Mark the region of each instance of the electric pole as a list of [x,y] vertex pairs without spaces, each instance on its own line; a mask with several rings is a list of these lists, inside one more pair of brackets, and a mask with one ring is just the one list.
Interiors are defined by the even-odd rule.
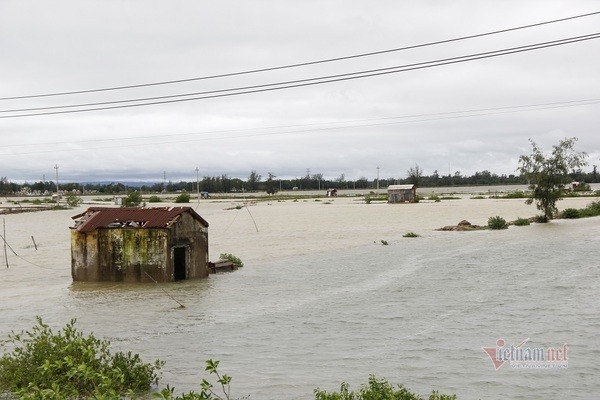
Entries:
[[197,193],[198,205],[200,201],[199,178],[199,168],[197,167],[196,166],[195,170],[197,174]]
[[57,164],[55,164],[54,168],[56,171],[56,184],[57,200],[57,204],[61,203],[60,202],[59,185],[59,179],[58,168],[59,168]]

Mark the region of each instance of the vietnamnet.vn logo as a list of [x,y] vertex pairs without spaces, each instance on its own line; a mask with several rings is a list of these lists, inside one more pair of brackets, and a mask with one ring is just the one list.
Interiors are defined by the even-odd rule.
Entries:
[[497,340],[495,347],[482,347],[491,360],[496,371],[508,362],[511,368],[520,369],[543,369],[568,368],[568,347],[566,343],[559,347],[526,347],[525,345],[530,339],[528,338],[517,344],[507,345],[503,338]]

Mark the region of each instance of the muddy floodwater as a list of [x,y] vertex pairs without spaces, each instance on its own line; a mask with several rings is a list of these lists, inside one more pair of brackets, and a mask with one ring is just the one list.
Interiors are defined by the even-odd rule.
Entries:
[[[73,283],[70,274],[70,217],[85,209],[5,215],[6,239],[19,257],[8,251],[9,269],[5,265],[3,248],[0,269],[0,339],[12,331],[30,328],[39,315],[56,330],[75,317],[79,329],[110,340],[115,348],[139,353],[145,361],[165,360],[162,383],[174,386],[178,392],[196,390],[204,373],[203,362],[209,358],[221,360],[222,371],[233,376],[232,392],[236,398],[249,394],[251,399],[311,399],[315,388],[337,390],[343,380],[355,388],[374,374],[427,396],[433,388],[466,399],[595,398],[600,384],[600,218],[562,220],[499,231],[439,232],[434,229],[466,219],[475,224],[485,225],[489,217],[499,215],[508,220],[536,215],[536,207],[525,205],[523,200],[472,199],[467,195],[461,199],[401,205],[366,204],[359,198],[261,202],[236,210],[238,202],[203,200],[196,209],[209,223],[210,260],[215,260],[221,252],[234,253],[246,264],[236,272],[211,275],[207,280],[141,285]],[[519,363],[515,357],[495,366],[484,348],[505,350],[523,343],[520,348],[561,355],[561,359]],[[560,201],[560,208],[584,206],[597,198],[576,198]],[[419,234],[419,238],[402,238],[409,231]],[[186,306],[182,309],[170,296]]]

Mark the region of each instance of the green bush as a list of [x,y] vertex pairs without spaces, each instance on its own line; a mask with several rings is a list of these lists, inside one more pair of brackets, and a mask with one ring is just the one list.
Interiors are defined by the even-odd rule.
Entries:
[[495,230],[508,228],[508,225],[505,219],[499,216],[494,216],[496,217],[490,217],[488,220],[488,227]]
[[153,195],[149,197],[148,202],[151,203],[158,203],[162,202],[162,199],[159,197],[155,195]]
[[158,360],[151,364],[144,364],[137,354],[119,352],[113,355],[109,349],[110,342],[98,339],[91,335],[86,337],[75,328],[75,320],[71,320],[61,331],[54,333],[49,326],[43,323],[41,318],[37,316],[37,324],[29,331],[18,334],[12,333],[8,341],[14,348],[11,353],[4,354],[0,360],[0,393],[4,391],[11,392],[21,398],[32,399],[118,398],[126,395],[131,397],[136,393],[146,392],[158,382],[158,372],[164,363]]
[[[357,392],[349,391],[349,385],[345,382],[341,384],[339,392],[333,392],[329,393],[318,388],[314,390],[315,400],[425,400],[420,396],[410,391],[402,385],[392,385],[385,379],[379,379],[371,375],[366,385],[362,385]],[[456,400],[456,395],[449,395],[439,394],[436,390],[429,396],[429,400]]]
[[122,202],[123,207],[137,207],[141,205],[142,201],[142,197],[139,191],[130,191],[127,196],[127,197],[123,199],[123,204]]
[[516,226],[529,226],[530,224],[530,223],[529,219],[519,217],[519,218],[512,223]]
[[580,209],[579,212],[581,217],[587,217],[600,216],[600,201],[595,201],[590,204],[585,208],[584,209]]
[[232,254],[228,253],[221,253],[219,257],[220,260],[226,260],[231,262],[239,267],[243,267],[244,265],[240,258],[237,257]]
[[184,191],[179,195],[176,197],[175,202],[176,203],[189,203],[190,201],[190,194]]
[[430,200],[432,200],[436,202],[440,202],[441,200],[439,196],[435,194],[431,194],[428,198]]
[[403,237],[408,238],[416,238],[421,236],[417,234],[411,231],[412,232],[407,232],[407,233],[403,235]]
[[563,210],[561,214],[561,217],[567,219],[575,219],[580,218],[580,213],[578,209],[572,208],[567,208]]
[[76,207],[84,201],[78,196],[74,193],[71,192],[66,195],[66,202],[69,207]]

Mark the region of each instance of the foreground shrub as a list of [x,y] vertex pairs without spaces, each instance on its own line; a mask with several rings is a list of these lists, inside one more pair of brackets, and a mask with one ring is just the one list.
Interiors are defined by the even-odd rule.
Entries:
[[14,346],[13,352],[4,354],[0,360],[0,392],[7,391],[14,393],[18,398],[35,399],[119,398],[126,395],[130,397],[137,393],[147,392],[154,385],[158,383],[158,372],[164,363],[158,360],[151,364],[143,363],[137,354],[119,352],[113,355],[109,349],[110,341],[97,339],[93,335],[85,336],[75,328],[75,320],[71,320],[61,331],[55,333],[37,316],[37,324],[30,331],[10,334],[8,342]]
[[579,210],[578,210],[574,208],[567,208],[563,210],[561,214],[561,217],[567,219],[575,219],[580,218],[580,215]]
[[529,219],[519,217],[519,218],[512,223],[516,226],[529,226],[530,224],[530,223]]
[[206,366],[204,370],[212,374],[216,375],[218,385],[223,393],[219,394],[213,390],[215,386],[207,380],[203,378],[200,384],[201,390],[200,392],[191,391],[180,396],[174,396],[174,391],[175,389],[168,386],[164,389],[154,395],[155,398],[165,400],[199,400],[203,399],[214,400],[230,400],[230,388],[231,376],[224,374],[220,374],[218,370],[219,361],[210,359],[205,361]]
[[[402,385],[398,385],[394,386],[385,379],[379,379],[372,375],[368,379],[368,384],[360,386],[359,392],[349,391],[349,385],[345,382],[341,384],[340,391],[330,393],[319,389],[315,389],[315,400],[424,400],[424,398],[416,394],[411,392]],[[435,391],[429,396],[429,400],[456,400],[456,396],[440,394]]]
[[494,216],[496,217],[490,217],[488,220],[488,227],[495,230],[502,229],[507,229],[508,225],[505,219],[499,216]]

